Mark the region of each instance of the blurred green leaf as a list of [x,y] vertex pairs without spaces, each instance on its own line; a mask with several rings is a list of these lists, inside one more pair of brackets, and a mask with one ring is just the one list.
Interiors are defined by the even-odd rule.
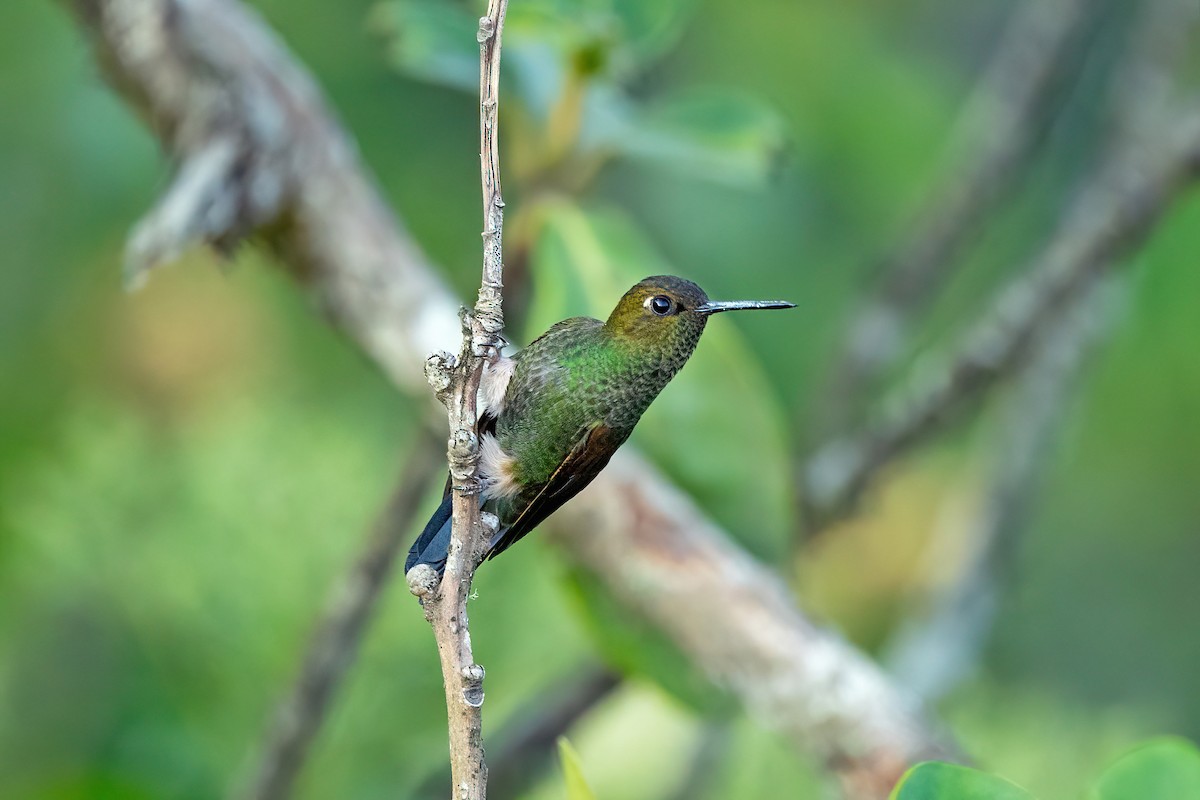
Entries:
[[908,771],[893,790],[890,800],[1033,800],[1033,796],[1013,783],[993,775],[959,765],[937,762],[926,762],[915,766]]
[[[729,317],[711,322],[689,363],[651,406],[635,432],[635,441],[674,479],[729,528],[734,537],[761,556],[771,559],[783,553],[793,525],[788,444],[784,415],[761,364]],[[619,297],[633,284],[651,274],[678,274],[622,214],[614,211],[592,212],[563,201],[543,209],[541,234],[531,262],[537,291],[529,316],[530,338],[566,316],[588,314],[605,320]]]
[[598,63],[610,68],[608,72],[618,77],[644,68],[667,51],[676,43],[695,7],[695,0],[531,0],[510,6],[509,17],[523,34],[530,34],[544,41],[556,43],[566,55],[578,56],[581,51],[604,51]]
[[676,43],[695,6],[695,0],[611,0],[614,13],[621,23],[623,42],[640,66],[662,55]]
[[[785,127],[779,114],[769,106],[738,92],[707,89],[639,106],[627,94],[621,81],[675,44],[695,0],[532,0],[512,7],[505,24],[505,50],[511,69],[507,87],[535,119],[545,120],[569,90],[572,74],[586,83],[580,149],[639,158],[670,165],[707,180],[736,185],[760,184],[777,171],[786,144]],[[383,0],[372,9],[369,26],[385,40],[387,57],[394,68],[409,77],[466,91],[477,90],[479,53],[475,38],[478,22],[466,6],[435,0]]]
[[1192,742],[1175,738],[1163,738],[1146,743],[1119,759],[1104,772],[1090,793],[1091,800],[1200,800],[1200,752]]
[[566,793],[568,800],[595,800],[595,796],[587,782],[583,773],[581,759],[566,737],[559,736],[557,743],[566,785]]
[[439,0],[390,0],[376,4],[369,15],[368,24],[372,31],[386,40],[386,56],[395,69],[411,77],[432,83],[470,91],[477,91],[479,78],[479,47],[476,40],[478,21],[464,6]]
[[743,93],[704,88],[650,104],[627,120],[626,126],[611,143],[623,155],[651,160],[685,170],[696,177],[723,183],[739,185],[763,183],[778,172],[787,146],[786,128],[781,116],[771,106]]
[[[559,84],[558,74],[569,64],[589,75],[627,72],[669,48],[676,40],[693,0],[655,0],[648,3],[628,0],[531,0],[511,6],[505,21],[505,51],[514,58],[519,85],[529,81]],[[388,57],[394,68],[411,77],[468,91],[477,89],[479,51],[476,38],[478,19],[466,5],[440,0],[384,0],[373,7],[367,22],[372,31],[386,40]],[[551,75],[530,73],[530,61]]]

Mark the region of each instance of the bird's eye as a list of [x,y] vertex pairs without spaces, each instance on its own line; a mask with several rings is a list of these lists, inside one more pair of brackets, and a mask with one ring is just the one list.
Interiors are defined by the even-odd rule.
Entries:
[[661,316],[665,316],[669,314],[673,307],[673,303],[669,297],[662,295],[651,297],[647,304],[654,314]]

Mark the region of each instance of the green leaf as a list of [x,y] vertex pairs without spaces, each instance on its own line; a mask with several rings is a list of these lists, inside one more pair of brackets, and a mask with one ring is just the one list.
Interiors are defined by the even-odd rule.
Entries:
[[432,83],[470,91],[477,90],[479,78],[479,47],[476,40],[478,21],[464,6],[440,0],[389,0],[377,4],[370,13],[368,24],[372,31],[386,40],[386,56],[395,69],[408,76]]
[[1176,738],[1163,738],[1146,743],[1119,759],[1103,773],[1090,794],[1091,800],[1200,800],[1200,752],[1192,742]]
[[1002,778],[963,766],[938,762],[926,762],[913,767],[904,775],[891,794],[891,800],[1033,800],[1033,796],[1018,786]]
[[767,104],[742,93],[709,89],[696,91],[656,103],[631,115],[623,128],[610,144],[625,156],[650,160],[684,170],[696,177],[727,184],[761,184],[778,172],[787,148],[786,127],[781,116]]
[[[635,432],[633,441],[732,532],[733,537],[761,556],[772,560],[784,553],[793,525],[788,444],[784,415],[761,364],[738,331],[734,315],[713,319],[688,364],[650,407]],[[535,336],[563,317],[585,314],[604,319],[627,288],[650,274],[679,274],[619,211],[589,212],[565,201],[543,208],[541,232],[531,261],[536,287],[529,333]]]
[[595,796],[588,784],[583,773],[581,759],[566,737],[559,736],[557,743],[566,785],[566,793],[568,800],[595,800]]

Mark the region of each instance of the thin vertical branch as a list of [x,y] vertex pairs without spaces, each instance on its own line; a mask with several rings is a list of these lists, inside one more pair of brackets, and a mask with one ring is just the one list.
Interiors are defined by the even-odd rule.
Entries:
[[443,352],[430,357],[425,368],[428,380],[448,410],[450,432],[448,459],[453,491],[451,541],[444,574],[439,586],[435,572],[426,565],[418,565],[407,576],[410,590],[421,598],[437,642],[446,693],[453,796],[459,800],[485,800],[488,775],[482,741],[483,668],[473,660],[467,609],[474,573],[484,557],[493,524],[485,528],[478,496],[482,488],[478,477],[477,394],[485,362],[499,353],[502,325],[502,256],[503,202],[500,182],[497,128],[501,43],[507,0],[490,0],[487,15],[480,19],[477,37],[480,47],[480,153],[484,227],[482,280],[474,312],[463,312],[463,346],[457,359]]
[[414,453],[410,456],[396,488],[357,558],[331,592],[324,617],[319,623],[304,656],[297,681],[278,707],[249,782],[232,796],[255,800],[279,800],[288,797],[344,676],[352,666],[367,625],[389,579],[397,555],[405,541],[425,491],[437,468],[436,446],[432,436],[422,433]]

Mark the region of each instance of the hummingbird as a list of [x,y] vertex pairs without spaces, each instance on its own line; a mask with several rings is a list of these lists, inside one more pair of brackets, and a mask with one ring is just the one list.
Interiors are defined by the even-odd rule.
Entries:
[[[576,316],[559,322],[512,357],[501,356],[485,364],[478,397],[479,474],[481,508],[496,515],[499,525],[488,545],[487,558],[494,558],[528,533],[591,482],[630,435],[645,410],[692,355],[710,316],[725,311],[792,308],[794,304],[782,301],[711,301],[697,284],[674,275],[645,278],[625,292],[606,321]],[[442,501],[409,551],[404,572],[422,563],[443,573],[450,543],[452,501],[449,480]]]

